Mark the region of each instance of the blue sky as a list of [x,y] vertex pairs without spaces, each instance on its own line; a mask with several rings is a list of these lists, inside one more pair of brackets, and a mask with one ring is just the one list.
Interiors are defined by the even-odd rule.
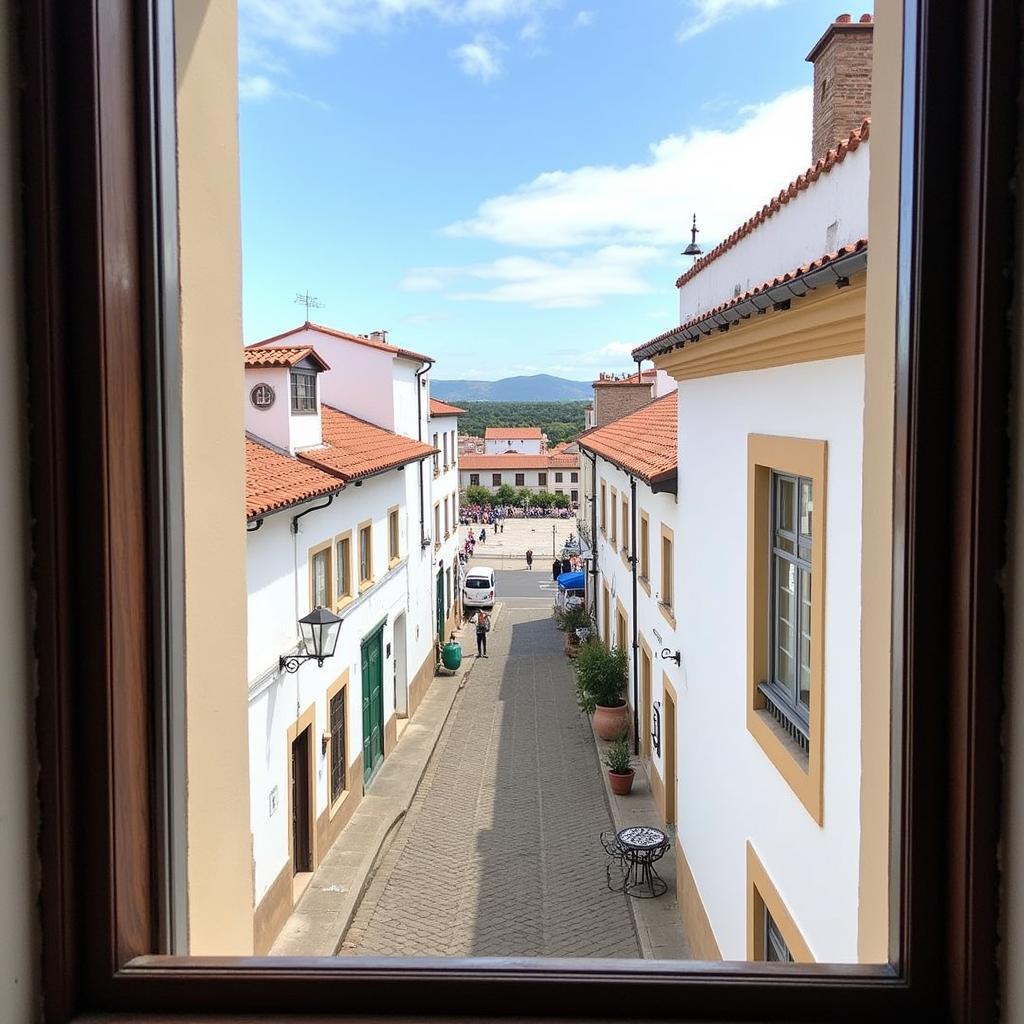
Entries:
[[240,0],[240,111],[245,341],[287,330],[305,318],[293,295],[307,289],[326,305],[311,318],[354,332],[387,329],[393,342],[437,357],[436,376],[485,378],[543,371],[579,379],[628,366],[628,349],[677,322],[675,278],[691,261],[681,256],[694,210],[706,248],[729,232],[810,162],[810,67],[803,58],[834,16],[854,9],[808,0],[394,0]]

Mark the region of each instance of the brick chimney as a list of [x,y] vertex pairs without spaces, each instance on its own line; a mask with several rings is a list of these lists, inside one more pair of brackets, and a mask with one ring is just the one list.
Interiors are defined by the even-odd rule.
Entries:
[[815,162],[862,123],[871,113],[871,94],[873,19],[872,14],[863,14],[856,23],[849,14],[841,14],[827,29],[805,59],[814,65],[814,94],[811,163]]

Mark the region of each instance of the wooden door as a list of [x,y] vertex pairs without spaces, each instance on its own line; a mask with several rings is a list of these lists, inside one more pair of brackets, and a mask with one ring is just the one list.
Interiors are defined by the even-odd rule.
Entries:
[[445,641],[444,633],[445,619],[445,593],[444,572],[443,568],[438,570],[436,581],[436,603],[437,635],[439,642],[443,644]]
[[651,672],[652,668],[651,657],[645,646],[640,645],[640,676],[642,716],[641,735],[641,755],[649,759],[652,752],[652,696],[651,692],[652,686]]
[[361,670],[363,725],[363,768],[365,784],[383,761],[384,753],[383,688],[383,625],[364,640],[361,649]]
[[310,728],[306,727],[292,743],[291,769],[292,789],[291,799],[292,809],[292,832],[293,874],[313,871],[311,827],[312,819],[310,800]]
[[677,781],[676,720],[676,701],[674,695],[666,685],[664,697],[665,718],[663,728],[664,737],[665,797],[664,815],[666,824],[673,824],[676,818]]

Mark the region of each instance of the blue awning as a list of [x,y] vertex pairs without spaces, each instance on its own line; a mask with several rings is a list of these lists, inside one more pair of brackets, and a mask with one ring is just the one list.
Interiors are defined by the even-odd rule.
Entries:
[[565,590],[584,590],[584,573],[581,571],[562,573],[557,580],[559,588]]

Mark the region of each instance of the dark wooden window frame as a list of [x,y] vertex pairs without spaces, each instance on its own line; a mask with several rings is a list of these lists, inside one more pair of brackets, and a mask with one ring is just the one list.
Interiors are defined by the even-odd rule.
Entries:
[[176,306],[165,298],[175,279],[174,229],[160,200],[157,170],[173,172],[173,148],[158,117],[155,82],[167,80],[167,8],[129,0],[22,0],[19,18],[27,348],[30,365],[31,487],[36,605],[43,994],[47,1021],[120,1011],[136,1021],[171,1012],[208,1019],[302,1012],[597,1017],[733,1020],[884,1019],[991,1020],[996,1014],[997,860],[1003,611],[1000,587],[1006,505],[1007,312],[1010,300],[1018,29],[1015,6],[1002,0],[908,0],[903,159],[918,172],[904,178],[899,278],[895,495],[894,709],[892,964],[883,967],[509,960],[428,962],[176,958],[153,953],[166,947],[162,846],[167,821],[161,799],[160,684],[174,647],[166,642],[177,587],[166,525],[174,516],[173,438],[160,405],[173,400],[172,350],[157,343]]

